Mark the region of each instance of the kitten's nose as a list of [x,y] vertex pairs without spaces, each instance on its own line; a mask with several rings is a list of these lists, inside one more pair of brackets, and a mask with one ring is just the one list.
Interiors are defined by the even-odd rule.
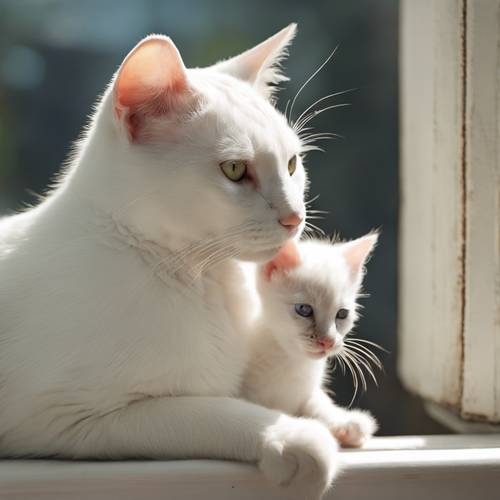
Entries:
[[323,348],[323,349],[328,350],[333,348],[335,344],[335,340],[330,338],[325,337],[317,340],[316,343]]
[[298,226],[299,226],[303,219],[297,212],[291,212],[291,213],[282,218],[279,219],[279,223],[291,232],[294,229]]

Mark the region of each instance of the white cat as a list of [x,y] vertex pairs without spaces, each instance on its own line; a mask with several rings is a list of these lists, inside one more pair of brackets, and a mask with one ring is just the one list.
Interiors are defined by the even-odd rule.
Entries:
[[142,40],[127,56],[100,101],[83,140],[53,191],[36,208],[0,221],[0,449],[2,456],[39,456],[119,458],[208,457],[257,462],[266,476],[280,484],[291,483],[310,497],[318,497],[329,485],[336,471],[337,443],[320,423],[296,418],[237,399],[248,350],[235,322],[245,313],[244,290],[236,257],[255,261],[269,259],[286,240],[302,232],[305,217],[304,194],[306,178],[300,155],[304,144],[269,100],[274,85],[285,79],[277,67],[296,31],[293,24],[247,52],[208,68],[186,69],[175,45],[168,37],[154,35]]
[[358,354],[372,356],[362,344],[352,344],[345,338],[352,328],[357,318],[356,301],[362,282],[364,265],[377,240],[377,234],[371,234],[346,243],[332,243],[328,241],[308,240],[298,243],[288,242],[270,262],[257,268],[257,285],[261,300],[261,311],[251,338],[251,355],[243,383],[242,395],[250,401],[294,415],[315,418],[324,423],[343,446],[361,446],[375,431],[377,426],[374,418],[365,411],[342,409],[333,403],[322,387],[327,371],[327,358],[341,354],[346,346],[356,358]]

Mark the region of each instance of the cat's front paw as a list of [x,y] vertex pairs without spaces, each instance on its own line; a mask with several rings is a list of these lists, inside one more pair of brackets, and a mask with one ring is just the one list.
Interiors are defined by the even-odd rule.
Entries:
[[376,431],[378,427],[376,420],[370,413],[359,410],[353,410],[349,411],[346,411],[345,416],[337,423],[330,426],[330,430],[341,446],[346,447],[361,447]]
[[293,493],[298,498],[310,500],[318,500],[330,486],[338,470],[338,446],[336,441],[324,426],[320,422],[310,419],[301,419],[288,417],[283,415],[275,424],[266,429],[259,464],[259,468],[273,483],[289,487]]

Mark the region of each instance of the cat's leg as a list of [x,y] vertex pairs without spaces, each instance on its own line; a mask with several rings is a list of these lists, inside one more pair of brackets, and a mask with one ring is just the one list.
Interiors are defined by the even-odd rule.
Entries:
[[361,447],[376,431],[378,426],[374,417],[368,412],[360,410],[348,410],[335,405],[328,395],[322,389],[317,389],[308,400],[304,406],[302,411],[303,415],[315,418],[319,420],[325,424],[342,446],[347,447]]
[[[65,455],[78,458],[110,458],[114,459],[133,458],[209,458],[230,459],[257,463],[262,472],[273,482],[282,485],[293,485],[294,491],[301,491],[304,498],[318,499],[331,483],[337,470],[337,443],[325,427],[314,419],[293,418],[239,399],[216,397],[164,397],[147,399],[135,402],[120,410],[75,424],[68,429]],[[61,439],[65,433],[59,433]]]

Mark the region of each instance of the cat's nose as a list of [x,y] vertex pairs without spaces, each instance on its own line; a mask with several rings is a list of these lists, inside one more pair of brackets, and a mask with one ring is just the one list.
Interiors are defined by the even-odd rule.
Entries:
[[321,338],[316,341],[316,343],[324,349],[327,350],[329,350],[333,348],[335,344],[335,340],[330,338],[324,337],[326,338]]
[[290,231],[294,230],[296,227],[300,225],[303,220],[303,218],[296,212],[291,212],[291,213],[279,219],[279,223],[283,226]]

